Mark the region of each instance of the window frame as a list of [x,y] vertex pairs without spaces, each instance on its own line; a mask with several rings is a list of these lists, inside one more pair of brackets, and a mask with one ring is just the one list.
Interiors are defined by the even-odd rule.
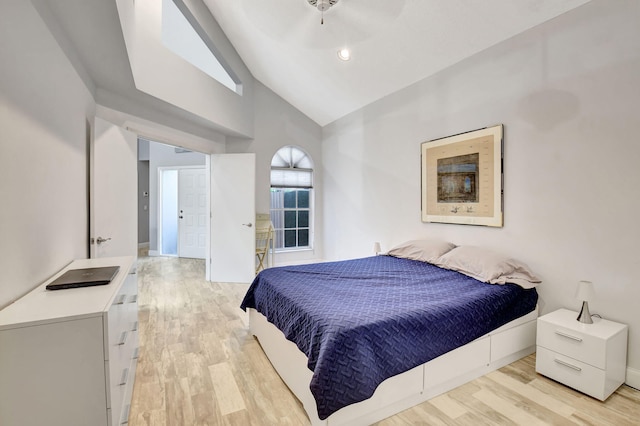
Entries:
[[[270,199],[271,203],[270,210],[270,217],[274,227],[274,238],[273,247],[276,252],[285,252],[294,251],[313,250],[313,188],[292,188],[270,187]],[[284,193],[289,192],[296,192],[295,207],[285,207],[284,202]],[[308,207],[298,207],[300,190],[308,193]],[[295,212],[295,218],[296,222],[294,227],[286,228],[286,212]],[[286,246],[286,231],[295,231],[296,244],[293,246]],[[283,193],[282,205],[274,208],[273,196],[274,192]],[[307,245],[299,245],[299,231],[307,230]],[[300,212],[307,212],[308,216],[307,221],[307,226],[300,226],[299,219]],[[280,221],[274,219],[274,214],[279,214],[281,219]],[[282,246],[278,246],[279,238],[279,233],[281,233],[281,238]]]
[[[273,250],[277,252],[287,252],[313,250],[314,240],[314,231],[313,227],[314,219],[313,164],[311,157],[303,150],[297,146],[289,145],[280,148],[272,158],[270,172],[270,205],[269,214],[274,227]],[[291,191],[296,191],[294,207],[285,207],[285,194]],[[308,207],[299,207],[299,191],[306,191],[308,195]],[[286,212],[295,212],[295,227],[286,228]],[[295,245],[287,247],[286,240],[287,231],[295,231]],[[300,212],[308,212],[308,225],[301,227],[299,223]],[[307,244],[303,246],[299,245],[300,231],[307,230]],[[279,199],[274,197],[274,193],[282,194]]]

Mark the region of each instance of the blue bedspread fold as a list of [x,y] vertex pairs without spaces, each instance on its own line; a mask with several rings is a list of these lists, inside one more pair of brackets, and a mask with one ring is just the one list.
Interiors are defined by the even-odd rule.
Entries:
[[256,308],[308,357],[308,367],[313,373],[310,389],[316,400],[319,418],[324,419],[341,408],[369,398],[382,381],[426,362],[467,343],[535,309],[538,297],[535,289],[526,290],[514,284],[498,285],[486,284],[454,271],[446,270],[427,263],[388,256],[377,256],[369,258],[267,269],[259,274],[250,287],[241,305],[243,309]]

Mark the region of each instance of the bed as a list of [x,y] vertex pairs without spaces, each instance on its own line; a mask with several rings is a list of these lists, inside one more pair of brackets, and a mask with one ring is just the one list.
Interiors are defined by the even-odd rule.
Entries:
[[475,247],[456,247],[450,243],[435,241],[411,241],[385,255],[345,261],[272,268],[260,272],[248,290],[241,307],[249,312],[251,334],[256,336],[275,369],[303,405],[313,425],[368,424],[387,417],[533,352],[535,345],[535,322],[537,315],[537,295],[535,286],[539,281],[525,265]]

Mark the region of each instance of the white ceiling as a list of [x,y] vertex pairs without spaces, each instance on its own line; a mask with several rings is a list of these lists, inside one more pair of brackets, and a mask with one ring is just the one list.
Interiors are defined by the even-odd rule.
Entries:
[[[431,75],[461,60],[589,1],[585,0],[341,0],[324,15],[324,25],[320,24],[322,14],[305,0],[203,0],[249,69],[256,78],[320,125],[325,125],[372,102]],[[347,45],[352,50],[352,60],[345,62],[338,59],[337,50]]]
[[[203,0],[255,78],[321,125],[325,125],[372,102],[433,74],[467,57],[589,1],[585,0],[341,0],[324,15],[324,25],[320,25],[320,12],[309,5],[307,0]],[[31,0],[58,39],[72,61],[79,61],[97,88],[150,107],[167,111],[182,120],[209,129],[220,130],[219,126],[137,90],[134,85],[114,0]],[[337,50],[346,45],[352,49],[352,59],[345,63],[337,58]]]

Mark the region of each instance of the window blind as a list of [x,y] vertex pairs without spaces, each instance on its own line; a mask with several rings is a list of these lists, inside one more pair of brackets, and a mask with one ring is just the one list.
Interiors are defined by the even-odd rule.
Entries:
[[283,168],[277,168],[271,167],[271,187],[278,188],[313,188],[312,179],[313,171],[309,169]]

